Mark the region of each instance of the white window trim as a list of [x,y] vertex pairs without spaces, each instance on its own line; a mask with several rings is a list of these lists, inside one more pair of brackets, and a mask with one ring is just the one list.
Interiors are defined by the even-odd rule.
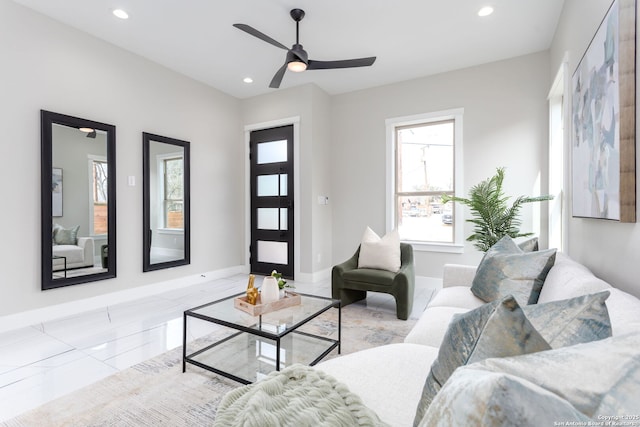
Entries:
[[[386,127],[386,224],[387,232],[391,231],[395,226],[394,196],[395,192],[395,166],[396,128],[402,126],[409,126],[428,122],[454,119],[454,195],[462,197],[463,181],[463,168],[462,164],[463,158],[463,119],[464,107],[447,110],[401,117],[390,118],[385,121]],[[411,244],[416,251],[442,252],[449,253],[464,253],[464,245],[463,226],[464,220],[463,209],[458,206],[454,208],[454,243],[425,242],[408,240],[402,242]]]
[[89,154],[88,156],[88,166],[89,188],[89,236],[95,239],[106,239],[108,234],[94,234],[94,206],[93,202],[94,198],[93,189],[93,161],[103,162],[107,163],[107,157]]
[[[569,101],[571,94],[570,74],[568,69],[569,55],[566,51],[548,95],[549,111],[548,183],[549,187],[547,193],[553,195],[555,199],[548,203],[548,247],[557,247],[559,251],[568,253],[569,245],[568,238],[569,222],[568,189],[570,189],[570,143],[570,110],[571,106]],[[561,115],[562,127],[555,130],[554,125],[556,118],[553,112],[554,107],[561,108]],[[560,166],[562,170],[561,176],[554,176],[552,168],[559,156],[562,160]],[[560,231],[554,230],[554,226],[559,226]]]
[[[184,154],[181,150],[177,152],[160,154],[156,155],[156,176],[158,192],[158,196],[157,200],[164,202],[164,188],[165,183],[164,178],[164,160],[171,159],[182,158],[184,161]],[[164,208],[164,203],[161,209],[157,209],[157,224],[161,225],[157,228],[158,234],[184,234],[184,229],[173,229],[165,227]]]

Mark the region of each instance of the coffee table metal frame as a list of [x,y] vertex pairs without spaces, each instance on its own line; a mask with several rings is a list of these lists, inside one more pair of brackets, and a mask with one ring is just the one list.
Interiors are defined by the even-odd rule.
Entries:
[[[64,265],[63,270],[64,274],[64,278],[68,277],[67,276],[67,257],[62,255],[52,255],[52,260],[55,259],[63,259]],[[53,271],[54,274],[57,271]]]
[[[294,324],[286,327],[284,331],[275,333],[262,329],[262,314],[258,320],[258,329],[244,326],[222,319],[201,314],[196,311],[215,304],[226,303],[233,304],[233,299],[245,293],[241,293],[236,295],[209,303],[184,311],[183,318],[183,355],[182,372],[186,372],[186,363],[192,364],[243,384],[248,384],[252,382],[245,379],[193,359],[206,351],[213,351],[218,346],[242,334],[248,334],[265,338],[275,341],[276,345],[276,370],[280,371],[280,359],[281,339],[291,333],[299,334],[330,343],[326,350],[308,364],[312,367],[336,348],[341,352],[341,301],[334,299],[312,295],[300,294],[303,298],[314,298],[328,301],[326,306]],[[226,337],[192,353],[187,354],[187,320],[189,316],[237,330],[238,332]],[[296,330],[300,327],[332,308],[338,308],[338,339],[336,340]],[[285,307],[282,311],[290,309]],[[243,314],[250,316],[247,312]]]

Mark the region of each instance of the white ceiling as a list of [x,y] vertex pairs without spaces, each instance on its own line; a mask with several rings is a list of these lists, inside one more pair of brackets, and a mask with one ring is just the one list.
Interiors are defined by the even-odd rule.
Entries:
[[[284,62],[286,52],[232,27],[234,23],[248,24],[287,46],[295,43],[295,23],[288,14],[292,8],[302,8],[307,14],[300,24],[300,41],[312,60],[334,60],[378,56],[373,67],[337,70],[315,70],[302,73],[286,72],[281,89],[313,82],[331,95],[382,85],[536,52],[548,49],[552,40],[564,0],[230,0],[16,0],[14,1],[239,98],[245,98],[273,91],[268,86],[274,73]],[[486,4],[492,5],[496,12],[482,19],[475,13]],[[129,13],[129,20],[115,19],[111,11],[120,7]],[[243,78],[249,76],[255,81],[251,84],[244,83]]]

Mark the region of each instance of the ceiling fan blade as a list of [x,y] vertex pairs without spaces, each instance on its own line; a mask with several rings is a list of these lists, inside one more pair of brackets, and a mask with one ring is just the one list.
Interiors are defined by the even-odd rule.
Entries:
[[245,24],[233,24],[233,26],[249,34],[262,40],[275,46],[285,50],[289,50],[290,49],[277,41],[261,32],[250,26]]
[[279,88],[284,75],[287,69],[287,63],[285,63],[275,74],[269,86],[271,88]]
[[358,67],[371,66],[375,61],[377,57],[368,57],[364,58],[352,59],[347,60],[327,61],[323,61],[309,60],[307,70],[329,69],[350,68]]

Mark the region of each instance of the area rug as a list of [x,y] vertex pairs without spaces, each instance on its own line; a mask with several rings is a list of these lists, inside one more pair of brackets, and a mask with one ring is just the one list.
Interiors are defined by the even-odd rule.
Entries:
[[[219,402],[227,392],[240,386],[241,384],[188,364],[186,373],[182,373],[182,347],[175,349],[125,370],[75,392],[55,400],[15,418],[0,424],[7,427],[150,426],[204,426],[213,424]],[[417,319],[398,320],[393,312],[368,308],[362,304],[352,304],[342,309],[342,354],[391,343],[401,342],[415,323]],[[323,336],[336,337],[337,310],[331,310],[304,326],[305,330]],[[213,342],[228,332],[222,330],[203,339]],[[336,349],[324,360],[338,356]]]

